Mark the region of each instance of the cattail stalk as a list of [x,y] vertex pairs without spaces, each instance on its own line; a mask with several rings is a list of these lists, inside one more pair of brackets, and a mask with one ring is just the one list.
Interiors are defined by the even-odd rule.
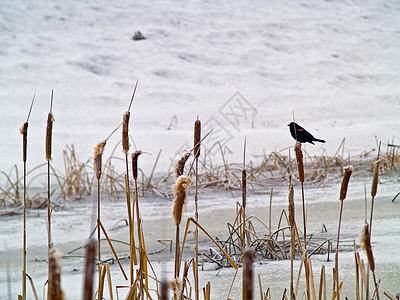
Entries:
[[[50,162],[52,159],[51,155],[52,153],[52,135],[54,118],[52,112],[50,111],[48,115],[47,121],[46,132],[46,144],[45,151],[46,149],[47,171],[47,181],[48,185],[47,202],[48,224],[48,250],[50,250],[51,246],[51,207],[50,209],[51,202],[50,198],[51,194],[50,187]],[[52,94],[52,100],[53,98],[53,92]]]
[[[301,183],[302,193],[302,206],[303,214],[304,246],[304,250],[307,254],[307,243],[306,222],[306,210],[305,206],[304,185],[304,179],[305,181],[304,171],[303,154],[301,148],[301,143],[296,142],[294,149],[296,156],[297,165],[298,169],[298,173],[299,179]],[[310,293],[309,272],[308,270],[307,255],[305,255],[305,259],[304,263],[306,278],[306,285],[307,297],[309,300],[311,296]]]
[[56,300],[63,300],[64,298],[64,294],[61,288],[61,266],[60,262],[61,258],[61,255],[59,251],[55,249],[51,249],[49,253],[49,283],[48,287],[50,292],[49,295],[49,299]]
[[23,166],[24,170],[23,181],[24,188],[23,211],[23,260],[22,281],[22,299],[25,300],[26,298],[26,205],[27,207],[26,198],[26,172],[27,150],[27,137],[28,125],[28,121],[23,124],[23,125],[20,129],[20,133],[22,134],[23,138]]
[[252,300],[253,298],[253,255],[252,251],[249,249],[245,251],[243,257],[243,277],[244,295],[243,299],[246,300]]
[[370,231],[372,231],[373,210],[374,208],[374,200],[377,193],[377,192],[379,177],[380,159],[377,159],[374,163],[373,175],[373,179],[372,183],[371,192],[372,201],[371,208],[370,225]]
[[122,144],[123,152],[126,154],[128,154],[129,150],[129,145],[130,147],[129,140],[129,126],[130,112],[128,111],[126,111],[123,116],[122,129]]
[[[143,233],[142,229],[139,209],[138,196],[138,186],[137,182],[138,172],[138,157],[143,153],[139,150],[134,152],[131,156],[132,162],[132,171],[135,184],[135,189],[134,193],[135,197],[134,200],[134,204],[136,207],[136,213],[137,227],[138,233],[137,231],[139,246],[139,271],[140,289],[143,294],[143,271],[146,266],[146,261],[145,257],[144,244]],[[133,231],[132,234],[133,236]],[[146,287],[147,289],[147,284]]]
[[181,222],[184,206],[186,202],[188,190],[191,180],[189,177],[181,175],[177,178],[174,188],[173,186],[173,190],[175,197],[173,204],[173,214],[176,227],[176,236],[175,259],[175,269],[174,278],[178,278],[179,276],[180,263],[179,238],[179,226]]
[[379,297],[378,284],[376,280],[375,271],[375,263],[373,253],[372,251],[371,240],[370,228],[368,224],[369,223],[365,223],[360,237],[360,241],[362,249],[364,250],[367,256],[368,262],[369,267],[373,275],[377,298],[379,300]]
[[343,204],[347,194],[347,191],[350,178],[352,173],[353,167],[350,165],[344,168],[344,175],[343,177],[341,186],[339,199],[341,203],[339,219],[338,232],[337,241],[337,245],[335,259],[336,279],[335,277],[336,283],[336,295],[338,300],[340,299],[339,286],[339,269],[338,265],[339,245],[340,233],[342,216],[343,208]]
[[[194,124],[194,146],[195,168],[195,218],[196,222],[199,222],[198,217],[198,160],[200,155],[201,133],[201,122],[198,118]],[[195,253],[193,270],[194,270],[195,295],[195,300],[199,300],[199,289],[198,266],[198,228],[196,224],[195,233]]]
[[20,129],[20,132],[23,137],[23,147],[22,151],[23,153],[23,169],[24,167],[23,176],[24,197],[23,200],[23,259],[22,282],[22,300],[26,300],[26,275],[27,277],[26,268],[26,217],[27,197],[26,182],[27,170],[26,166],[27,158],[27,140],[28,124],[30,116],[33,106],[36,92],[35,91],[30,107],[27,119]]
[[93,285],[95,268],[96,262],[95,264],[96,250],[96,244],[94,239],[90,239],[88,243],[87,243],[85,259],[84,283],[83,286],[83,300],[92,300],[93,298]]
[[293,284],[294,276],[294,268],[293,264],[295,253],[295,216],[294,195],[294,190],[293,185],[290,177],[289,186],[289,192],[288,199],[289,203],[288,207],[289,217],[289,222],[291,229],[291,248],[290,250],[291,256],[290,255],[291,260],[291,274],[290,293],[290,299],[292,300],[295,298],[294,295],[294,288]]
[[[53,91],[52,89],[51,100],[50,111],[48,114],[46,128],[45,151],[47,163],[47,218],[48,240],[48,259],[50,262],[50,249],[52,248],[51,229],[51,201],[50,196],[51,198],[50,175],[50,162],[52,159],[51,155],[52,153],[52,136],[54,117],[52,113],[53,95]],[[49,284],[48,291],[48,295],[51,295],[52,291],[51,292],[51,287]],[[48,268],[48,276],[50,276],[50,263]]]
[[97,145],[94,152],[94,169],[95,175],[97,179],[97,201],[98,199],[97,206],[97,227],[98,239],[97,243],[98,247],[98,263],[99,281],[99,285],[100,287],[101,263],[101,249],[100,228],[101,213],[100,198],[100,181],[102,173],[102,157],[106,143],[105,139]]

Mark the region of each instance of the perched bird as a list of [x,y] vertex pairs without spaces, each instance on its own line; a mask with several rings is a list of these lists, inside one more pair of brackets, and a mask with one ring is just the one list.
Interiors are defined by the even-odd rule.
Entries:
[[322,142],[320,143],[325,143],[325,140],[318,139],[316,138],[302,127],[296,123],[294,122],[292,122],[289,124],[288,125],[290,129],[290,132],[293,138],[297,141],[301,143],[310,142],[308,143],[314,144],[313,141]]

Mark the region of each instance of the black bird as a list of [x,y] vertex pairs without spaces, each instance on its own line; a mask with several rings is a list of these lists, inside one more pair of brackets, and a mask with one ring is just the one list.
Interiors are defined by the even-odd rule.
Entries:
[[294,122],[292,122],[289,124],[288,125],[290,129],[290,132],[293,138],[297,141],[301,143],[310,142],[308,143],[314,144],[313,141],[322,142],[320,143],[325,143],[325,140],[318,139],[316,138],[302,127],[296,123]]

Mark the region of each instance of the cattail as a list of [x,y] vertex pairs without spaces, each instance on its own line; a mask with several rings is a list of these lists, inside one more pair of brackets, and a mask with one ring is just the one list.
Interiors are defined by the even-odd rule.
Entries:
[[87,244],[86,252],[84,278],[84,282],[83,299],[86,300],[92,300],[93,298],[93,289],[94,275],[96,264],[96,242],[94,239],[90,239],[88,243]]
[[49,255],[49,290],[50,292],[49,299],[56,300],[63,300],[64,298],[64,294],[61,288],[61,263],[60,265],[61,258],[61,254],[58,250],[54,249],[51,249]]
[[27,138],[28,122],[25,122],[21,128],[20,127],[20,132],[23,136],[23,162],[26,162],[27,160]]
[[172,291],[173,291],[174,295],[180,295],[183,288],[183,284],[182,280],[178,278],[175,278],[169,281],[169,286]]
[[303,154],[301,148],[301,143],[296,143],[294,150],[296,154],[296,157],[298,169],[298,174],[300,182],[304,183],[304,171],[303,158]]
[[167,281],[163,279],[160,284],[160,294],[161,300],[168,300],[169,298],[169,288],[168,281]]
[[129,151],[129,147],[130,145],[129,142],[129,124],[130,112],[128,111],[126,111],[123,116],[122,131],[122,143],[123,151],[126,155]]
[[200,150],[201,132],[201,121],[197,119],[195,122],[194,127],[194,156],[197,160],[199,158],[200,154]]
[[361,246],[362,248],[366,253],[371,271],[374,272],[375,268],[375,264],[372,250],[370,232],[368,223],[365,223],[364,227],[361,234],[360,239]]
[[104,150],[105,144],[106,146],[106,141],[102,141],[104,142],[100,142],[96,147],[94,153],[94,169],[96,176],[96,177],[99,181],[102,173],[102,155]]
[[243,280],[244,298],[242,299],[248,300],[252,300],[253,298],[253,254],[251,250],[247,249],[244,253],[243,262]]
[[136,180],[138,176],[138,158],[142,153],[142,151],[138,150],[139,151],[135,151],[131,156],[132,162],[132,168],[133,178]]
[[191,182],[190,178],[182,175],[178,177],[175,184],[173,188],[174,196],[175,194],[175,199],[173,205],[173,214],[176,226],[177,225],[181,223],[181,221],[183,208],[186,202],[187,195],[188,191],[188,188]]
[[340,196],[339,200],[342,201],[346,198],[349,181],[353,170],[353,167],[350,165],[344,168],[344,175],[342,181],[340,192]]
[[52,134],[54,118],[53,114],[50,112],[49,112],[47,120],[46,135],[46,160],[48,161],[52,160],[51,153],[52,155]]
[[294,227],[295,223],[295,214],[294,195],[294,190],[293,185],[290,181],[289,186],[289,193],[288,197],[289,203],[288,209],[289,215],[289,223],[292,229]]
[[246,208],[247,192],[247,173],[245,169],[243,169],[242,172],[242,204],[243,208]]
[[191,153],[189,152],[187,152],[177,163],[175,169],[175,174],[176,178],[177,178],[182,175],[183,175],[185,164],[189,157],[190,157]]
[[374,199],[375,195],[376,197],[378,184],[379,174],[379,169],[380,161],[379,159],[374,162],[373,178],[371,190],[371,195]]

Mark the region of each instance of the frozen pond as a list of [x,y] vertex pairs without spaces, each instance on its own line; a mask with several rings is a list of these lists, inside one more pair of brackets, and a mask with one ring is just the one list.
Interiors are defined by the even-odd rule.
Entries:
[[[400,272],[400,254],[398,250],[400,246],[400,203],[390,201],[400,189],[400,182],[394,178],[382,176],[375,204],[372,239],[378,279],[382,279],[382,285],[392,293],[399,292]],[[81,201],[69,201],[62,210],[54,212],[52,220],[54,246],[62,251],[66,256],[63,260],[62,285],[68,299],[80,299],[83,267],[83,259],[69,256],[68,252],[84,244],[91,231],[92,217],[92,199]],[[22,248],[22,216],[8,216],[0,218],[0,226],[2,227],[0,259],[0,297],[4,299],[7,295],[7,275],[10,281],[13,295],[20,292]],[[305,194],[308,201],[308,232],[320,237],[336,239],[340,203],[337,199],[341,184],[326,184],[318,188],[306,188]],[[227,222],[232,223],[235,215],[235,202],[240,200],[240,195],[226,192],[212,193],[205,191],[199,196],[199,221],[213,236],[223,239],[227,236]],[[174,224],[171,216],[172,204],[165,199],[154,197],[140,198],[147,248],[150,253],[163,247],[157,239],[174,239]],[[37,210],[29,212],[28,223],[28,273],[34,280],[37,288],[40,292],[47,276],[47,250],[46,210]],[[345,201],[341,234],[341,239],[354,240],[359,244],[358,238],[364,223],[364,181],[369,186],[369,180],[355,177],[350,183],[348,197]],[[264,261],[255,263],[255,274],[261,274],[264,292],[269,286],[275,299],[281,296],[285,287],[289,288],[290,276],[290,261]],[[102,221],[112,239],[128,241],[128,228],[122,220],[126,214],[125,200],[112,201],[106,200],[102,202]],[[226,297],[234,273],[234,269],[215,270],[216,265],[206,264],[200,274],[201,287],[211,280],[211,291],[213,298]],[[344,252],[339,255],[340,277],[345,282],[343,293],[350,298],[354,298],[354,252]],[[149,255],[159,277],[163,274],[168,278],[173,278],[173,253],[166,250],[159,254]],[[268,224],[268,211],[269,195],[250,195],[248,201],[248,214],[254,214]],[[272,208],[272,226],[276,227],[281,210],[287,207],[287,187],[280,187],[275,189]],[[326,265],[328,292],[331,285],[331,273],[334,263],[332,254],[329,263],[326,255],[317,255],[312,257],[315,278],[317,285],[321,266]],[[127,285],[116,263],[111,268],[114,285]],[[300,228],[302,223],[300,191],[298,185],[295,189],[296,209],[296,218]],[[240,296],[240,281],[241,275],[239,271],[231,296],[236,299]],[[206,252],[209,241],[205,235],[200,234],[200,249]],[[120,256],[124,256],[129,252],[128,247],[117,243],[115,246]],[[194,215],[193,195],[191,195],[185,216]],[[193,235],[189,235],[187,254],[192,253]],[[112,256],[107,246],[103,243],[103,258]],[[125,272],[129,271],[129,261],[123,260]],[[324,224],[327,230],[326,234],[320,232]],[[73,255],[82,255],[84,251],[76,251]],[[359,250],[362,258],[366,261],[364,254]],[[295,265],[298,271],[298,260]]]

